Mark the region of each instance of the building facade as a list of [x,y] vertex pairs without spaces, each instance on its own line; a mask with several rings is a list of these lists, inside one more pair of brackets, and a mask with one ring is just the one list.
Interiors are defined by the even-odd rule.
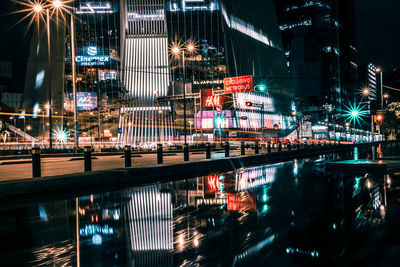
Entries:
[[[121,32],[123,47],[123,82],[127,92],[127,98],[133,100],[129,107],[124,107],[119,127],[121,133],[119,139],[119,143],[135,145],[146,143],[167,142],[175,140],[183,140],[182,136],[186,135],[203,137],[207,133],[209,137],[244,136],[265,136],[263,132],[273,131],[273,125],[278,124],[281,130],[286,131],[290,129],[290,118],[281,114],[288,114],[293,96],[289,74],[286,67],[280,34],[272,1],[245,3],[241,1],[219,1],[215,0],[191,1],[162,0],[158,1],[128,1],[121,8],[121,17],[124,22],[125,27]],[[255,92],[224,94],[224,78],[241,76],[252,75]],[[250,107],[246,105],[247,101],[255,104]],[[189,45],[193,46],[192,51],[188,50]],[[243,136],[240,130],[247,131]],[[253,133],[248,135],[250,129]]]
[[287,64],[293,78],[296,95],[307,106],[321,107],[325,105],[333,107],[334,113],[340,113],[350,103],[354,101],[354,90],[357,86],[357,71],[354,22],[354,0],[275,0],[280,28],[283,38],[284,48],[287,58]]

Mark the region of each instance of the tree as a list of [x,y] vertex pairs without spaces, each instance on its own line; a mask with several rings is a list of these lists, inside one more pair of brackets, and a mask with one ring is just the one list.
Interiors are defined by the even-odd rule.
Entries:
[[397,137],[400,133],[400,102],[392,102],[394,103],[390,103],[385,111],[383,120],[382,125],[382,129],[383,133],[387,136],[389,140],[392,139],[397,139]]

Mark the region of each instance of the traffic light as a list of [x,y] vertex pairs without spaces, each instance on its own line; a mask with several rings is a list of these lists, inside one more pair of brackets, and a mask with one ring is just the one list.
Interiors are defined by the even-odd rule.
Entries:
[[259,85],[258,88],[259,92],[265,92],[266,90],[266,86],[264,85]]
[[253,105],[253,103],[249,101],[248,101],[245,103],[247,107],[252,107]]
[[382,114],[376,114],[378,115],[374,115],[374,122],[378,124],[379,125],[381,125],[384,117],[383,116]]

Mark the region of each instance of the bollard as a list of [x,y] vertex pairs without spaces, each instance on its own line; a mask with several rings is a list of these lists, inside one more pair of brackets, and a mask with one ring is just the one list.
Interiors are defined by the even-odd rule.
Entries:
[[242,141],[241,144],[241,155],[245,155],[245,142]]
[[91,153],[91,146],[85,146],[84,149],[84,170],[85,172],[89,172],[92,171]]
[[206,143],[206,159],[211,159],[211,147],[210,143]]
[[38,147],[33,147],[32,150],[32,174],[33,178],[37,177],[41,177],[41,165],[40,148]]
[[186,142],[183,146],[184,154],[184,161],[189,161],[189,147],[187,143]]
[[272,143],[268,142],[267,147],[267,153],[271,153],[271,144]]
[[257,140],[255,143],[255,153],[256,155],[259,154],[259,143]]
[[278,151],[281,152],[282,150],[282,144],[283,143],[279,142],[278,147]]
[[163,162],[163,149],[162,144],[157,144],[157,164],[162,164]]
[[124,147],[125,159],[125,167],[131,167],[131,146],[127,145]]
[[229,150],[230,146],[229,148],[229,142],[225,142],[225,157],[229,157],[230,156],[229,153],[230,151]]

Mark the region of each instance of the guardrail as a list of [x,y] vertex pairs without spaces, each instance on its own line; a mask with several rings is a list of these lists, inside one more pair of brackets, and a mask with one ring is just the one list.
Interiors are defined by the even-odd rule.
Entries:
[[[249,149],[254,150],[254,155],[260,154],[260,148],[264,155],[275,154],[279,156],[279,152],[286,157],[283,158],[288,158],[288,155],[294,157],[308,153],[311,155],[315,155],[317,153],[326,154],[327,152],[332,153],[348,150],[355,147],[362,148],[368,148],[372,147],[377,148],[379,153],[383,145],[399,145],[399,141],[395,140],[393,141],[389,141],[369,143],[353,144],[341,144],[338,142],[330,143],[324,142],[303,144],[299,143],[282,143],[280,142],[275,144],[269,143],[260,145],[258,141],[250,143],[240,142],[240,156],[246,156],[246,148]],[[37,146],[32,149],[32,178],[41,177],[41,163],[40,150]],[[83,154],[84,161],[83,172],[92,172],[92,152],[93,148],[90,146],[85,146]],[[129,146],[124,146],[124,154],[125,168],[132,167],[132,148]],[[158,144],[155,160],[156,164],[163,164],[163,154],[164,152],[162,144]],[[226,158],[231,158],[231,150],[238,150],[228,142],[225,142],[223,150]],[[211,159],[211,143],[206,143],[204,148],[205,154],[205,159]],[[189,161],[189,154],[190,150],[188,145],[186,145],[181,152],[183,152],[183,161],[185,162]]]

